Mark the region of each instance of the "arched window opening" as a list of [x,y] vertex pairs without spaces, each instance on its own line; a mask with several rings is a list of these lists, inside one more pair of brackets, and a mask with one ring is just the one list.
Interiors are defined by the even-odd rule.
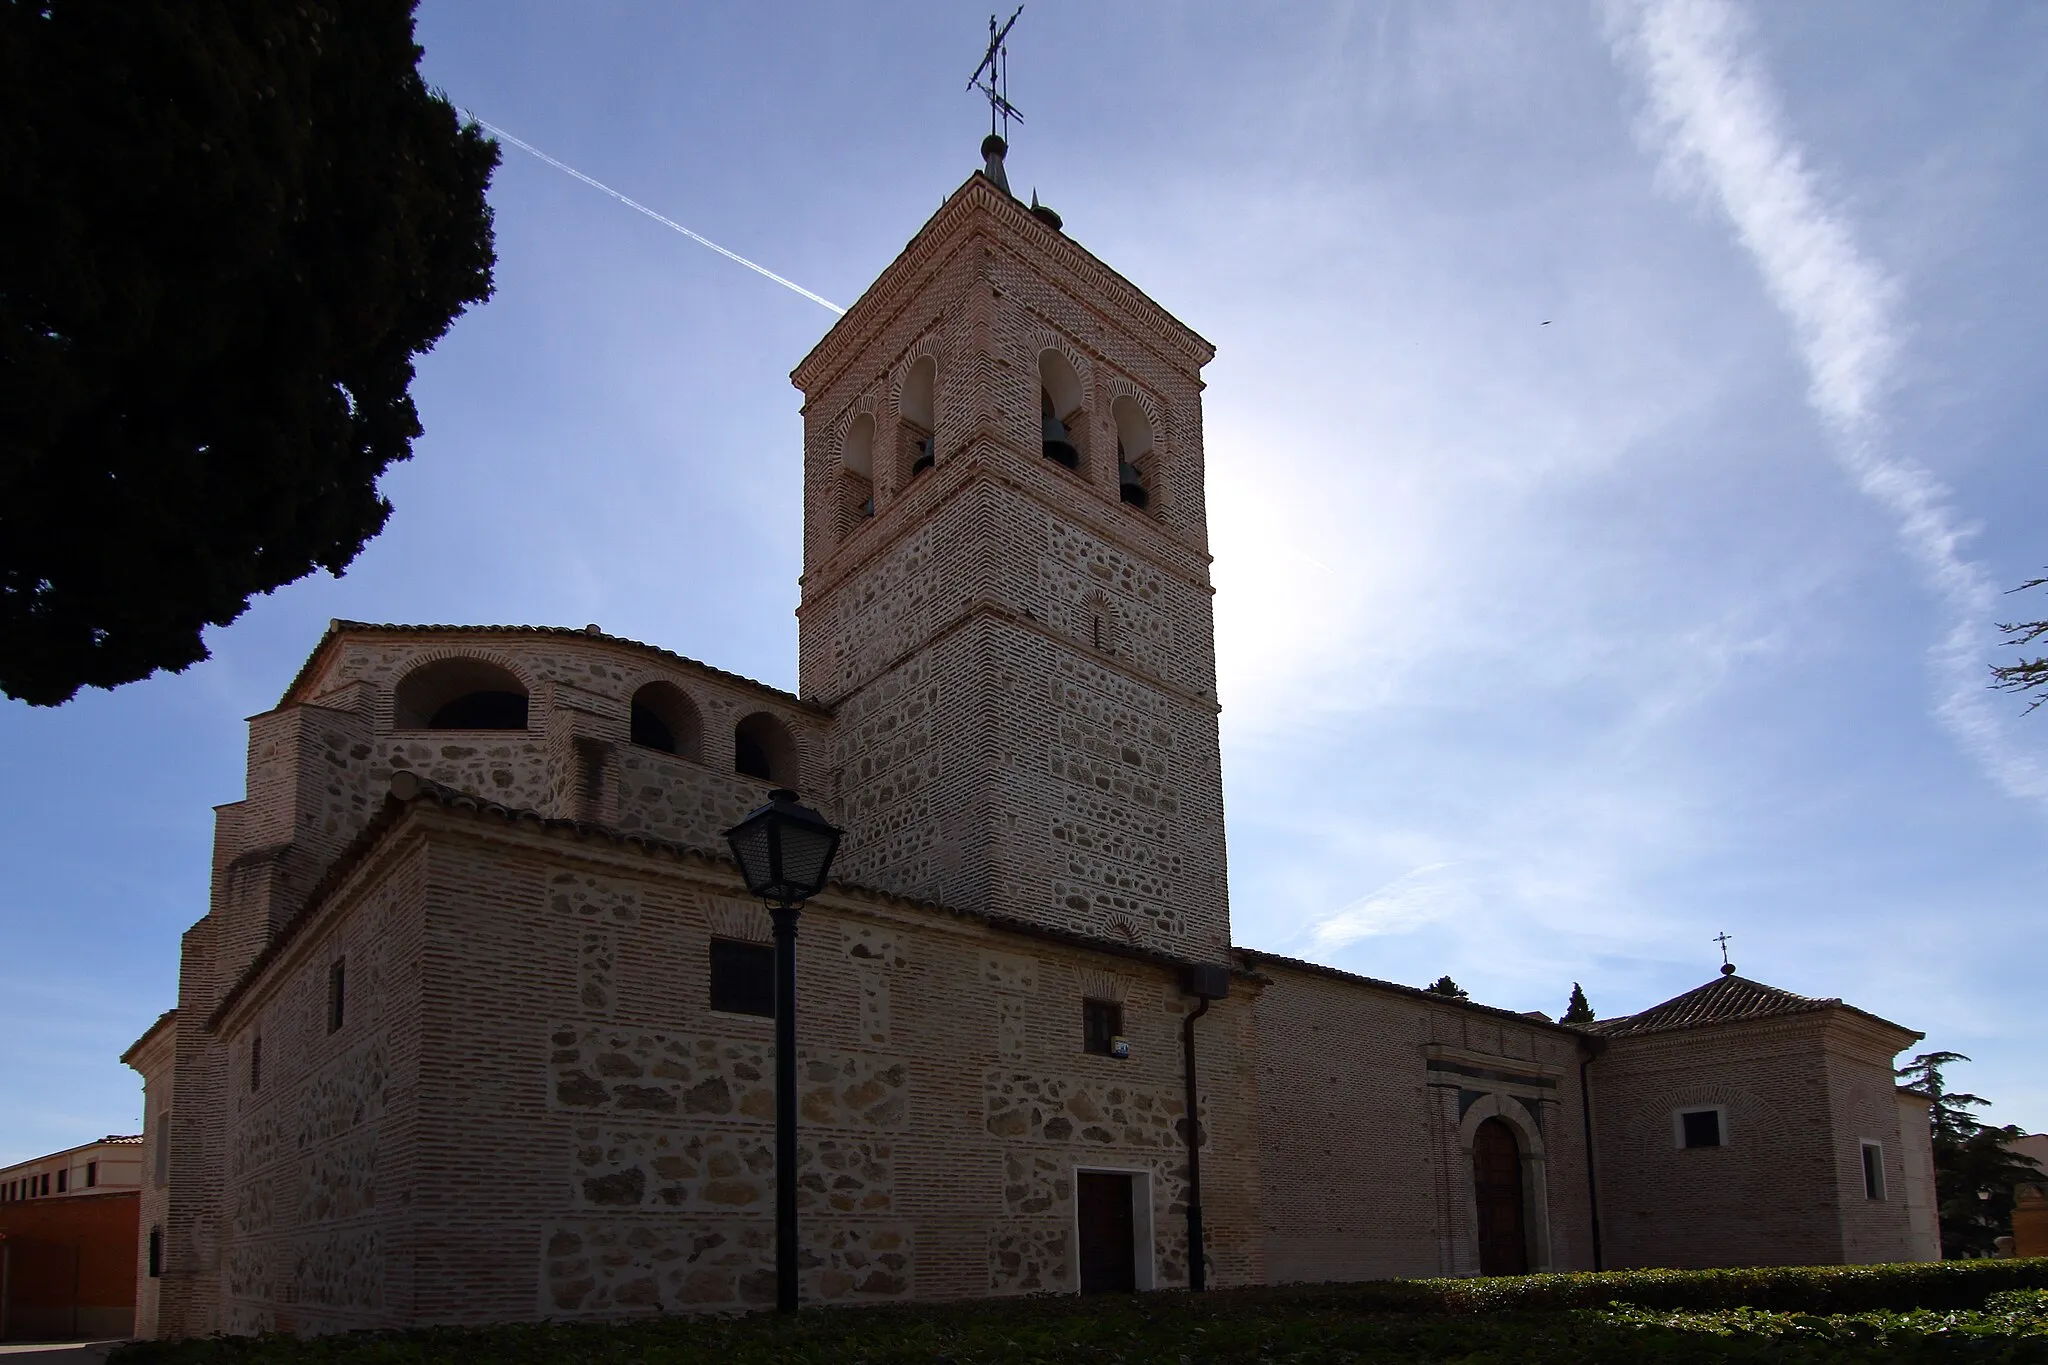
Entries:
[[735,772],[792,789],[800,786],[796,746],[786,727],[776,717],[764,712],[757,712],[741,720],[735,730]]
[[861,413],[850,425],[841,451],[839,494],[839,529],[842,536],[875,514],[872,475],[872,452],[875,423],[871,414]]
[[1082,410],[1083,390],[1078,374],[1060,352],[1048,348],[1039,358],[1041,400],[1042,450],[1045,457],[1071,470],[1078,470],[1081,464],[1081,450],[1074,437],[1085,428],[1085,416]]
[[1150,475],[1154,453],[1154,439],[1150,423],[1141,405],[1133,398],[1127,396],[1116,399],[1111,408],[1117,430],[1119,493],[1122,502],[1142,510],[1148,507],[1150,499]]
[[530,706],[525,685],[508,669],[481,659],[443,659],[416,668],[399,681],[394,693],[394,722],[401,729],[470,730],[526,730]]
[[901,420],[901,450],[908,469],[908,477],[913,478],[935,465],[935,415],[934,411],[936,367],[933,357],[923,356],[912,365],[903,382],[898,409]]
[[701,758],[701,720],[698,708],[688,695],[671,683],[653,682],[640,687],[632,698],[630,714],[630,739],[633,744],[696,760]]

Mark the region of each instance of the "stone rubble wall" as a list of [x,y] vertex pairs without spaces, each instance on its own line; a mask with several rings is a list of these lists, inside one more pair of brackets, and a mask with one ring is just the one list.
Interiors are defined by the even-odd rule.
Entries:
[[[403,1213],[417,1174],[413,1144],[421,1037],[420,962],[426,889],[417,853],[392,858],[377,882],[356,889],[313,924],[252,998],[239,1003],[219,1042],[231,1097],[224,1116],[226,1209],[217,1286],[220,1330],[236,1333],[397,1325],[406,1320],[412,1286]],[[343,1023],[329,1030],[330,969],[344,963]],[[261,1084],[251,1088],[250,1050],[261,1038]]]
[[[428,1019],[409,1165],[393,1166],[389,1118],[340,1128],[329,1117],[356,1111],[332,1080],[308,1081],[293,1121],[268,1138],[250,1124],[244,1141],[253,1155],[312,1138],[309,1158],[251,1156],[246,1185],[269,1173],[272,1227],[329,1209],[318,1230],[377,1227],[385,1265],[377,1302],[355,1310],[363,1321],[484,1321],[761,1306],[772,1299],[772,1021],[708,1009],[708,947],[714,935],[759,936],[761,916],[708,868],[434,808],[415,808],[432,895],[419,959]],[[1185,1283],[1187,1258],[1178,1033],[1182,999],[1170,970],[1003,934],[949,915],[824,898],[805,911],[799,938],[799,1184],[805,1293],[814,1303],[956,1298],[1073,1285],[1073,1167],[1126,1169],[1150,1182],[1155,1239],[1148,1251],[1157,1284]],[[1249,1028],[1248,1000],[1227,1000],[1203,1022],[1205,1167],[1215,1282],[1250,1283],[1263,1274],[1255,1207],[1256,1137],[1236,1040]],[[1127,1062],[1082,1053],[1081,1003],[1085,991],[1121,993],[1135,1056]],[[593,1008],[587,936],[606,937],[605,1006]],[[236,1322],[277,1321],[281,1305],[249,1302]],[[293,1282],[277,1256],[247,1263],[278,1284]]]

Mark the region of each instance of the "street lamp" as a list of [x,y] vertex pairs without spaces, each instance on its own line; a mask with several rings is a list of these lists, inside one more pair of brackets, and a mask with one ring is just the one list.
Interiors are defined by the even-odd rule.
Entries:
[[795,943],[801,904],[824,886],[843,833],[815,811],[799,803],[796,792],[777,788],[767,801],[724,835],[751,893],[769,903],[775,940],[776,1247],[778,1312],[794,1312],[798,1306],[798,1290],[795,1011]]

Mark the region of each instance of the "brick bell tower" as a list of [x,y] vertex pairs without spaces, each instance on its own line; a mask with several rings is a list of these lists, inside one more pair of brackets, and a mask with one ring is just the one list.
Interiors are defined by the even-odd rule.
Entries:
[[1191,961],[1224,961],[1229,934],[1200,394],[1212,346],[1064,233],[1059,215],[1008,192],[1000,137],[988,138],[985,159],[791,375],[805,399],[805,570],[799,618],[801,691],[836,710],[831,751],[819,768],[848,837],[837,866],[850,879],[957,907],[1148,947]]

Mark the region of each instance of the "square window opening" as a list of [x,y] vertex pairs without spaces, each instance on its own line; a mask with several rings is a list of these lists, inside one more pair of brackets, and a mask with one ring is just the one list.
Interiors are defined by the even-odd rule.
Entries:
[[715,1011],[773,1018],[775,1013],[775,952],[773,946],[715,938],[710,944],[710,1008]]
[[1084,1052],[1104,1056],[1114,1055],[1113,1043],[1123,1032],[1123,1008],[1120,1003],[1086,998],[1083,1002]]
[[1683,1112],[1680,1117],[1683,1148],[1698,1148],[1719,1147],[1723,1145],[1721,1115],[1719,1109],[1702,1109]]

